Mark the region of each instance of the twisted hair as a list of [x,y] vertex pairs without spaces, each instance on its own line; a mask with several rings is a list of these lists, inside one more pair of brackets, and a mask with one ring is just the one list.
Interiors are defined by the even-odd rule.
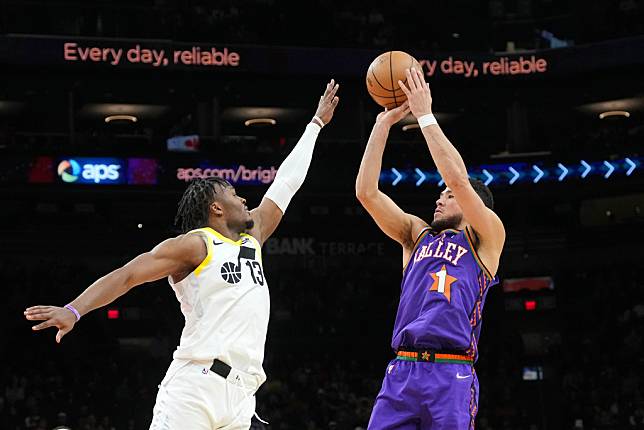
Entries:
[[176,226],[180,227],[182,233],[209,225],[208,224],[210,206],[216,198],[217,191],[214,185],[218,185],[223,188],[232,186],[229,182],[223,179],[216,177],[202,179],[196,179],[192,181],[184,192],[182,197],[178,204],[178,209],[174,221]]

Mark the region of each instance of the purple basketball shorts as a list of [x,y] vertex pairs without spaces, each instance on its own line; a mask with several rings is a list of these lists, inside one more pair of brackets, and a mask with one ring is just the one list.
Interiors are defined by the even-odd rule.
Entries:
[[478,380],[471,364],[418,362],[395,359],[388,364],[381,389],[376,399],[367,430],[473,430],[478,403]]

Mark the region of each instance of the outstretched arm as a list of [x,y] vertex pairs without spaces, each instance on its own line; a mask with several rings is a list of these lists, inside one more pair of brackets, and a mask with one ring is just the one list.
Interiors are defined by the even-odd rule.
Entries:
[[356,197],[385,234],[402,245],[404,250],[403,264],[407,262],[411,250],[418,234],[427,224],[421,219],[405,212],[388,196],[377,188],[381,170],[382,158],[390,128],[394,124],[401,120],[409,111],[408,103],[406,103],[390,111],[385,111],[379,114],[373,128],[362,159],[356,182]]
[[251,216],[256,224],[250,232],[262,244],[270,237],[277,227],[292,198],[304,181],[309,168],[318,134],[322,127],[330,122],[340,98],[336,96],[339,85],[332,79],[327,85],[324,93],[321,97],[314,117],[307,126],[303,135],[279,168],[274,181],[267,191],[259,206],[251,211]]
[[[106,305],[112,302],[135,286],[180,273],[188,273],[200,264],[207,255],[206,245],[200,236],[196,234],[189,234],[166,240],[158,245],[149,252],[141,254],[122,267],[98,279],[74,300],[70,304],[82,316],[93,310]],[[41,330],[52,326],[59,328],[56,337],[57,342],[72,329],[77,320],[74,312],[64,307],[50,306],[34,306],[29,308],[24,312],[26,319],[36,321],[45,321],[32,327],[33,330]]]
[[430,89],[422,74],[415,69],[408,69],[406,73],[409,89],[399,80],[399,84],[407,96],[412,113],[419,121],[422,131],[435,164],[447,186],[453,193],[459,205],[463,211],[464,217],[474,230],[479,238],[479,251],[482,258],[487,257],[486,266],[495,273],[505,239],[505,230],[499,217],[490,209],[486,207],[481,199],[471,186],[463,159],[457,150],[447,138],[432,116],[432,101]]

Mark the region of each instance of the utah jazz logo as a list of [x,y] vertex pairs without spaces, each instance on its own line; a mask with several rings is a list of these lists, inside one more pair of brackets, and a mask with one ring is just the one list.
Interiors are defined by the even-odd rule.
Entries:
[[221,272],[222,278],[228,283],[233,285],[239,283],[242,278],[242,267],[241,260],[243,259],[247,260],[245,265],[248,267],[254,284],[262,286],[264,285],[264,277],[261,265],[258,261],[255,261],[255,249],[249,247],[241,246],[236,265],[234,262],[226,262],[222,265]]
[[235,284],[240,281],[242,276],[241,271],[241,265],[236,265],[232,262],[227,262],[222,265],[221,272],[223,279],[227,282],[231,284]]

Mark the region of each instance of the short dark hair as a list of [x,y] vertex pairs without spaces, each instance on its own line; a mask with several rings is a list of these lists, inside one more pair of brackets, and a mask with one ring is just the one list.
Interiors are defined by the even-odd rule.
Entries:
[[180,228],[183,234],[195,229],[204,227],[208,225],[209,213],[210,206],[216,197],[217,191],[214,185],[218,185],[223,188],[233,187],[228,181],[217,177],[202,179],[196,179],[191,181],[178,204],[178,208],[174,223]]
[[494,208],[494,200],[493,195],[491,191],[481,180],[473,178],[469,178],[469,182],[477,194],[482,200],[486,207],[493,210]]

